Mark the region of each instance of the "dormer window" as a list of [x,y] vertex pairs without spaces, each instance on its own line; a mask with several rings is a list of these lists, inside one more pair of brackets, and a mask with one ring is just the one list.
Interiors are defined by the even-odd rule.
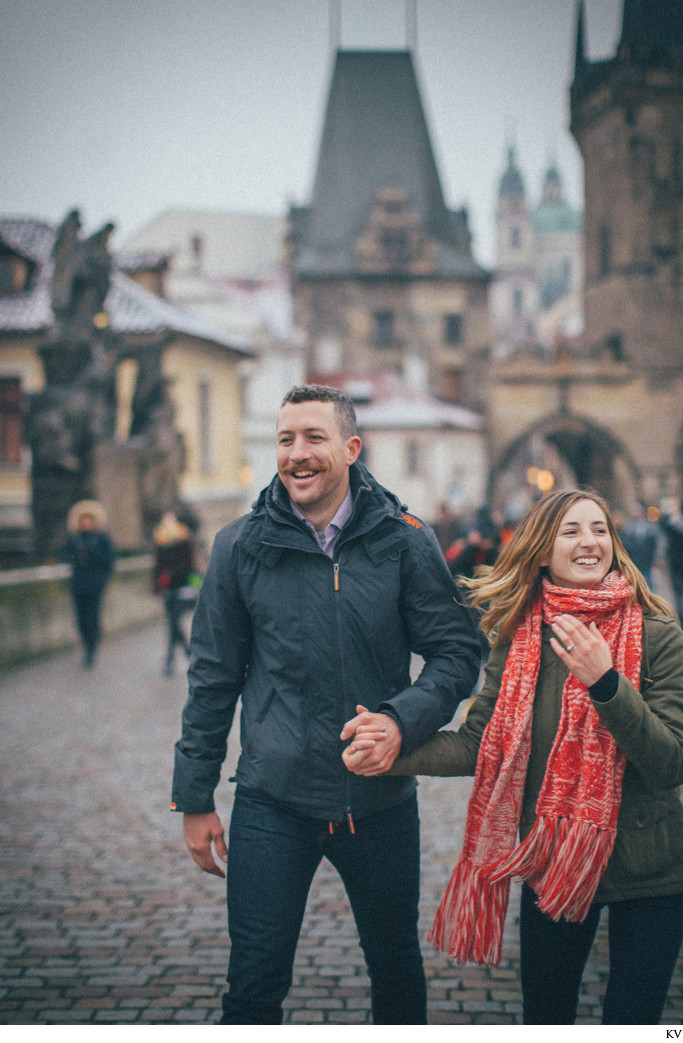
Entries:
[[376,347],[383,348],[392,347],[394,344],[394,331],[395,319],[394,312],[390,310],[379,310],[374,312],[374,323],[373,340]]
[[0,246],[0,296],[8,296],[21,293],[29,288],[29,283],[35,267],[24,258],[11,251]]

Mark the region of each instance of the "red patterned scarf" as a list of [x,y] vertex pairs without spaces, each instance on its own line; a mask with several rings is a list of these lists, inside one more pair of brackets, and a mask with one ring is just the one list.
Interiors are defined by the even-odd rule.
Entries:
[[482,736],[471,798],[468,807],[463,848],[428,937],[439,948],[459,961],[495,965],[500,961],[503,928],[512,878],[526,881],[539,896],[538,907],[554,919],[584,920],[613,848],[626,759],[595,711],[584,687],[571,672],[563,688],[560,720],[536,806],[537,821],[524,842],[516,844],[531,742],[533,704],[540,666],[542,621],[548,623],[567,612],[587,625],[594,620],[611,649],[615,669],[639,686],[642,643],[642,609],[631,600],[632,590],[622,575],[613,571],[593,590],[580,590],[558,587],[544,579],[542,593],[515,632],[507,659],[495,710]]

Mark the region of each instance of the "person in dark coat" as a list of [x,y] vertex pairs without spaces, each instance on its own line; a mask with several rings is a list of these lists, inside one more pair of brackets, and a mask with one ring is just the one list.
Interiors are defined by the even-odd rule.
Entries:
[[71,566],[70,587],[77,625],[84,649],[83,665],[87,668],[93,667],[101,637],[101,610],[103,595],[115,562],[116,554],[112,539],[105,530],[106,517],[102,504],[92,499],[77,502],[70,510],[67,523],[69,533],[62,552],[62,560]]
[[646,511],[641,504],[635,503],[632,508],[627,518],[619,530],[619,534],[623,544],[633,562],[642,573],[648,585],[652,588],[653,580],[652,570],[658,553],[659,540],[657,526],[648,520]]
[[669,577],[674,597],[675,606],[679,620],[683,625],[683,516],[680,499],[674,499],[663,504],[660,520],[660,526],[666,538],[666,547],[665,554]]
[[[309,888],[320,861],[326,856],[341,875],[354,913],[370,976],[372,1017],[375,1024],[426,1024],[426,985],[418,934],[419,836],[415,779],[355,779],[343,768],[340,732],[349,710],[364,702],[384,732],[376,751],[377,761],[390,766],[401,750],[409,752],[451,719],[459,701],[469,696],[477,677],[480,647],[468,613],[456,600],[457,591],[433,532],[376,481],[358,460],[361,447],[352,403],[336,389],[312,385],[291,389],[281,406],[277,428],[277,474],[249,514],[227,526],[216,537],[193,621],[189,675],[190,693],[177,746],[171,809],[184,813],[184,836],[193,858],[204,871],[223,877],[228,850],[214,800],[236,704],[241,695],[240,754],[229,837],[228,914],[231,949],[222,1024],[281,1024]],[[420,675],[411,681],[411,652],[425,660]]]
[[190,585],[191,578],[195,572],[195,554],[189,527],[180,521],[172,511],[163,515],[160,524],[154,529],[155,559],[153,577],[154,591],[162,596],[167,624],[167,648],[164,667],[165,675],[171,677],[174,672],[175,647],[180,647],[188,658],[190,651],[189,641],[183,629],[182,622],[183,614],[195,603],[191,597],[193,589]]

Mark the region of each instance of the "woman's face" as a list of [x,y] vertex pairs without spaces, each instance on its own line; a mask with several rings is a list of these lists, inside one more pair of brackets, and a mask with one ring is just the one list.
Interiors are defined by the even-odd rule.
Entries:
[[590,589],[598,585],[610,570],[613,557],[613,547],[605,515],[601,508],[590,499],[577,501],[562,517],[549,559],[544,563],[548,568],[552,583],[562,587]]

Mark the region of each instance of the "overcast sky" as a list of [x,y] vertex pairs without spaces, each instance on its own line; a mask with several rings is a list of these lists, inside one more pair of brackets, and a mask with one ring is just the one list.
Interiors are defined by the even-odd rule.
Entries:
[[[87,232],[110,220],[116,225],[116,247],[164,211],[175,208],[283,214],[289,202],[309,202],[339,22],[334,13],[340,6],[342,48],[403,49],[415,42],[410,0],[333,0],[332,17],[328,0],[0,0],[0,214],[30,216],[59,222],[71,208],[78,208]],[[577,0],[417,0],[416,65],[447,205],[468,205],[476,258],[487,265],[493,261],[493,213],[508,142],[514,140],[529,196],[535,202],[550,158],[557,159],[570,202],[582,203],[582,163],[568,129],[568,90],[573,68]],[[613,55],[618,41],[623,0],[586,0],[588,52],[592,60]]]

